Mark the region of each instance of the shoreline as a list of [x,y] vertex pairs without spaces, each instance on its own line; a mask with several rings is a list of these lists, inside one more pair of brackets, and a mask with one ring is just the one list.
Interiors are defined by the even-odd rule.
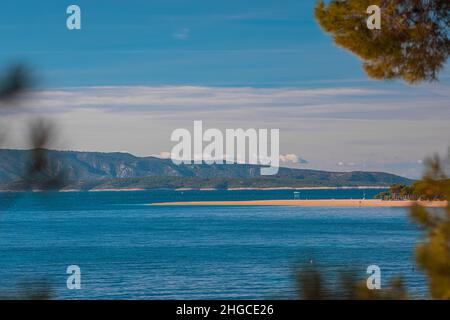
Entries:
[[338,190],[359,189],[387,189],[390,187],[386,186],[342,186],[338,187],[326,186],[320,186],[316,187],[278,187],[256,188],[233,188],[225,189],[230,191],[241,190]]
[[[65,193],[76,192],[115,192],[122,191],[126,192],[133,191],[148,191],[159,190],[182,191],[221,191],[219,190],[228,191],[245,191],[258,190],[265,191],[288,190],[349,190],[353,189],[357,190],[362,189],[372,189],[376,190],[381,189],[388,189],[388,186],[341,186],[337,187],[327,186],[320,186],[316,187],[265,187],[257,188],[259,187],[217,189],[218,188],[155,188],[151,189],[139,188],[117,188],[91,189],[87,190],[75,189],[70,189],[52,190],[48,192],[61,192]],[[2,189],[0,193],[11,193],[34,192],[46,192],[41,190],[14,190]]]
[[315,187],[253,187],[231,188],[224,189],[210,188],[177,188],[171,190],[180,191],[206,191],[223,190],[230,191],[265,190],[271,191],[282,190],[338,190],[361,189],[372,189],[376,190],[381,189],[388,189],[390,186],[341,186],[337,187],[329,186],[319,186]]
[[261,200],[239,201],[200,201],[178,202],[171,202],[151,203],[150,206],[288,206],[311,207],[409,207],[416,204],[426,207],[443,207],[447,206],[447,201],[420,201],[396,200],[386,200],[340,199],[323,199],[319,200]]

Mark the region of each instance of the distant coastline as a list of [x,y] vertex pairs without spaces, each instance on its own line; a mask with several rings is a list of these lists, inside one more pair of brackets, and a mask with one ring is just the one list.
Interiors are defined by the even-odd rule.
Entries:
[[32,150],[22,150],[0,149],[0,190],[9,191],[27,191],[45,189],[47,185],[57,186],[58,190],[67,192],[74,191],[128,191],[165,189],[170,190],[298,190],[319,189],[358,188],[377,187],[381,189],[394,184],[411,185],[415,180],[384,172],[358,171],[350,171],[340,172],[306,169],[280,167],[278,173],[272,176],[261,176],[259,173],[262,166],[246,164],[186,164],[176,165],[169,159],[163,159],[152,157],[139,157],[126,153],[108,153],[44,150],[48,167],[55,169],[45,171],[33,177],[27,177],[29,161],[33,154]]
[[389,187],[387,186],[338,186],[340,187],[334,186],[321,186],[313,187],[315,186],[311,187],[283,187],[251,188],[229,188],[226,190],[329,190],[350,189],[385,189]]
[[420,201],[396,200],[387,200],[341,199],[323,199],[321,200],[261,200],[239,201],[200,201],[178,202],[172,202],[152,203],[151,206],[292,206],[315,207],[409,207],[415,204],[427,207],[447,207],[447,201]]
[[[227,189],[212,188],[161,188],[161,190],[186,191],[214,191],[219,190],[235,191],[258,190],[312,190],[329,190],[352,189],[387,189],[389,186],[344,186],[340,187],[324,186],[318,186],[316,187],[259,187],[237,188],[225,188]],[[112,189],[108,188],[106,189],[93,189],[88,192],[98,192],[121,191],[137,191],[154,190],[158,189],[148,189],[136,188],[126,189],[128,188]]]
[[[239,188],[228,188],[224,189],[214,188],[154,188],[150,189],[140,188],[108,188],[84,190],[80,189],[67,189],[55,190],[51,192],[60,192],[64,193],[77,192],[121,192],[144,191],[156,190],[185,191],[216,191],[220,190],[233,191],[239,191],[264,190],[268,191],[285,190],[334,190],[369,189],[373,189],[377,190],[388,189],[388,186],[342,186],[338,187],[328,186],[320,186],[314,187],[265,187],[257,188],[259,187]],[[0,190],[0,193],[32,192],[46,192],[43,190],[6,190]]]

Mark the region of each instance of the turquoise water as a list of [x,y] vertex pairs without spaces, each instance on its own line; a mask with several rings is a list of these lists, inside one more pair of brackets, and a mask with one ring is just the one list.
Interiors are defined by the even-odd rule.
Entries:
[[[410,290],[418,296],[425,296],[425,281],[422,275],[413,268],[413,249],[421,234],[409,221],[406,209],[400,208],[259,207],[200,207],[196,206],[168,207],[149,206],[149,202],[164,201],[212,200],[292,199],[293,191],[160,191],[21,194],[1,193],[0,234],[0,295],[16,296],[24,283],[47,282],[57,299],[233,299],[296,298],[295,266],[312,260],[321,267],[329,282],[337,282],[338,272],[352,270],[358,277],[365,277],[366,266],[378,264],[382,272],[382,287],[392,276],[403,275]],[[368,199],[380,190],[302,190],[299,198],[362,198],[364,193]],[[82,290],[70,290],[66,288],[66,267],[75,264],[81,268]]]

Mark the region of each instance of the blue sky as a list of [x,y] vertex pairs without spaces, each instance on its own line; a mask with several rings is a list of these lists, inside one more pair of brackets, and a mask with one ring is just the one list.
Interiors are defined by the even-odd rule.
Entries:
[[67,1],[49,1],[41,2],[21,0],[2,4],[0,15],[0,34],[3,41],[1,56],[2,65],[13,58],[28,61],[33,64],[42,76],[42,81],[49,86],[122,85],[168,85],[179,84],[218,86],[289,86],[304,85],[308,82],[335,79],[365,79],[358,62],[352,55],[342,54],[320,30],[312,16],[314,1],[210,1],[76,1],[82,11],[82,31],[68,31],[65,26]]
[[[383,170],[413,177],[419,176],[422,169],[421,159],[435,152],[444,152],[450,144],[449,72],[448,68],[441,73],[439,83],[411,87],[399,82],[380,82],[369,80],[362,70],[360,61],[350,53],[335,46],[331,38],[322,32],[312,17],[315,0],[292,1],[210,1],[47,1],[43,2],[18,0],[0,4],[0,36],[2,43],[0,54],[0,71],[15,62],[24,62],[31,66],[39,89],[24,114],[4,115],[0,122],[12,132],[8,147],[27,147],[23,137],[24,124],[38,110],[42,115],[57,120],[60,125],[61,138],[57,148],[97,151],[125,151],[140,155],[157,154],[171,150],[170,132],[178,127],[191,128],[194,120],[203,120],[206,127],[229,128],[280,128],[281,151],[289,159],[303,158],[309,163],[283,163],[295,167],[335,170]],[[81,6],[82,30],[70,31],[66,28],[66,9],[71,3]]]

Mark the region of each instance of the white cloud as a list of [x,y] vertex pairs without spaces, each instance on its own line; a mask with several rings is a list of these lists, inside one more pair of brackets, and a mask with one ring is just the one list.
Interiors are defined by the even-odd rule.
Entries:
[[299,157],[295,154],[288,154],[282,155],[281,153],[280,158],[280,162],[283,163],[298,163],[299,161]]
[[184,112],[191,114],[196,113],[202,120],[217,119],[212,110],[219,112],[232,118],[250,117],[269,120],[280,119],[293,122],[297,119],[334,119],[377,120],[381,119],[420,120],[431,119],[440,120],[450,118],[450,110],[447,106],[450,95],[444,90],[421,88],[390,91],[376,89],[343,87],[311,89],[287,88],[217,87],[185,86],[105,86],[101,87],[88,87],[68,88],[40,91],[31,96],[29,106],[43,113],[58,113],[72,111],[76,109],[97,109],[110,112],[133,113],[152,113],[167,117],[184,119]]
[[31,96],[30,105],[34,106],[41,111],[50,111],[59,112],[68,111],[74,108],[98,108],[113,111],[129,112],[138,111],[149,111],[161,109],[189,109],[214,108],[221,107],[229,109],[236,108],[277,108],[284,107],[288,108],[299,107],[306,109],[311,106],[320,105],[328,106],[336,103],[336,99],[340,98],[373,97],[388,93],[384,91],[370,89],[346,88],[302,89],[288,88],[253,88],[249,87],[237,88],[190,86],[126,86],[108,87],[82,87],[40,91]]
[[183,28],[173,33],[172,35],[175,39],[182,40],[187,40],[189,38],[190,34],[190,29],[188,28]]
[[171,157],[171,152],[163,151],[162,150],[159,154],[159,158],[164,159],[170,159]]
[[[301,155],[311,163],[302,165],[303,168],[336,170],[377,170],[402,173],[422,168],[422,164],[405,165],[408,161],[420,159],[448,148],[450,134],[448,101],[450,93],[446,85],[435,87],[425,86],[385,90],[347,87],[308,89],[294,88],[209,87],[195,86],[116,86],[64,88],[44,90],[33,94],[25,112],[12,112],[1,117],[2,127],[13,126],[24,121],[30,111],[55,119],[68,139],[69,149],[100,151],[127,151],[140,155],[159,154],[160,150],[171,150],[173,144],[170,140],[171,131],[178,128],[192,129],[194,120],[203,120],[205,128],[275,128],[280,129],[280,151],[284,158],[279,159],[287,166],[295,166],[293,161],[302,159],[290,150],[301,150]],[[11,143],[8,147],[24,147],[19,138],[24,136],[24,129],[17,126],[17,130],[8,130]]]

